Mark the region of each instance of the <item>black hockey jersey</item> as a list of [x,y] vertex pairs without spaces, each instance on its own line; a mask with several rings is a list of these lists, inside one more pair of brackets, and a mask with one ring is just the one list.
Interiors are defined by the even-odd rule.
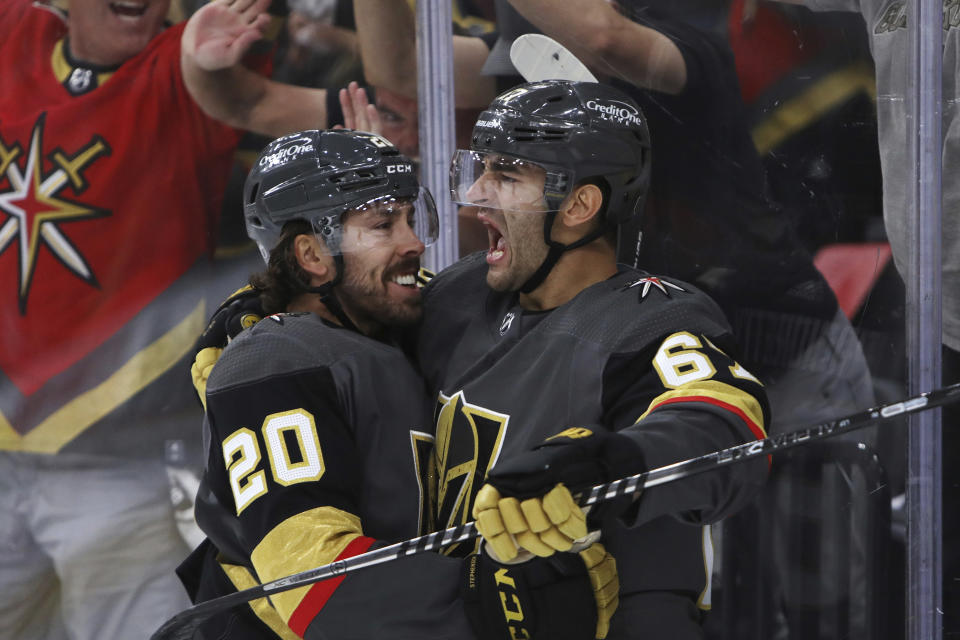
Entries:
[[[414,537],[430,528],[426,477],[433,444],[426,392],[420,379],[399,349],[327,323],[313,314],[280,314],[266,318],[231,342],[210,375],[206,390],[205,447],[208,453],[204,480],[197,503],[197,521],[219,551],[219,562],[238,589],[270,581],[361,553],[374,546]],[[272,608],[261,601],[250,605],[275,632],[289,634],[289,629],[277,629],[277,618],[305,638],[471,638],[471,632],[457,596],[461,561],[428,552],[272,596]]]
[[[425,314],[417,344],[418,359],[429,388],[437,391],[436,433],[438,528],[469,522],[473,499],[492,465],[570,427],[608,428],[628,434],[640,444],[650,469],[765,436],[768,411],[762,384],[736,362],[733,340],[721,311],[707,296],[687,284],[624,267],[614,277],[585,289],[569,302],[549,312],[526,312],[517,305],[517,295],[492,292],[485,284],[486,264],[478,253],[441,272],[424,290]],[[630,616],[631,594],[666,592],[685,595],[702,608],[708,608],[712,552],[708,524],[733,512],[751,498],[766,478],[766,460],[719,470],[650,489],[623,515],[603,519],[603,543],[616,558],[621,586],[620,609],[614,618],[611,638],[618,637],[616,619],[629,619],[631,626],[645,622]]]

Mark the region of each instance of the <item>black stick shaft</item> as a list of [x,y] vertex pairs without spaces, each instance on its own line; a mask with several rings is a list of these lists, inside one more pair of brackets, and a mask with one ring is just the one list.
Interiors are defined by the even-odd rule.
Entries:
[[[900,415],[927,410],[960,400],[960,382],[901,401],[880,406],[780,435],[739,445],[596,486],[588,490],[579,504],[586,506],[630,494],[707,471],[855,430]],[[246,602],[341,575],[367,567],[382,564],[409,555],[438,549],[475,538],[480,535],[471,521],[462,525],[397,543],[261,585],[198,604],[172,617],[151,636],[151,640],[190,640],[197,628],[212,616]]]
[[695,474],[806,444],[810,442],[856,430],[882,420],[886,420],[904,414],[927,410],[960,400],[960,382],[898,402],[883,405],[841,418],[778,435],[728,448],[593,487],[580,505],[586,506],[691,476]]

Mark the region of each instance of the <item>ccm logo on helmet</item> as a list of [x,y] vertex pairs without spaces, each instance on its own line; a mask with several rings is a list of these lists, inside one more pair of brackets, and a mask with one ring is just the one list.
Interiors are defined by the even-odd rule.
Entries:
[[603,120],[616,122],[619,124],[627,124],[642,125],[643,123],[637,111],[633,106],[626,103],[617,101],[601,102],[594,100],[589,100],[586,104],[587,108],[602,115],[600,116]]
[[283,148],[271,154],[262,157],[259,161],[260,167],[282,164],[308,152],[312,152],[314,148],[312,144],[295,144]]
[[389,165],[385,168],[388,174],[398,174],[413,173],[413,166],[410,164],[398,164],[394,165]]

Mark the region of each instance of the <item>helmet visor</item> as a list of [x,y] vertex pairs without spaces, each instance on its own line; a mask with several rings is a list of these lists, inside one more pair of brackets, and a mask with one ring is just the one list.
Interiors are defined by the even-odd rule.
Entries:
[[457,150],[452,161],[450,174],[451,199],[458,204],[518,212],[542,212],[557,210],[558,205],[569,192],[568,181],[564,174],[530,161],[495,152],[467,150]]
[[437,211],[431,193],[421,185],[416,196],[382,196],[350,208],[333,224],[327,219],[314,222],[315,230],[333,255],[387,247],[399,247],[421,243],[427,247],[435,242],[438,236],[439,226]]

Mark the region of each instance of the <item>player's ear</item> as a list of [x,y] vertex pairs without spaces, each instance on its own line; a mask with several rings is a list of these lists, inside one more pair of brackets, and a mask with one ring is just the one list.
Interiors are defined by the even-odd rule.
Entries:
[[587,183],[575,188],[564,202],[560,216],[562,223],[569,227],[575,227],[590,221],[596,217],[601,209],[603,202],[603,192],[598,185]]
[[316,286],[332,279],[333,266],[332,259],[325,247],[314,234],[299,234],[294,238],[293,247],[298,265],[308,274],[311,280],[311,286]]

